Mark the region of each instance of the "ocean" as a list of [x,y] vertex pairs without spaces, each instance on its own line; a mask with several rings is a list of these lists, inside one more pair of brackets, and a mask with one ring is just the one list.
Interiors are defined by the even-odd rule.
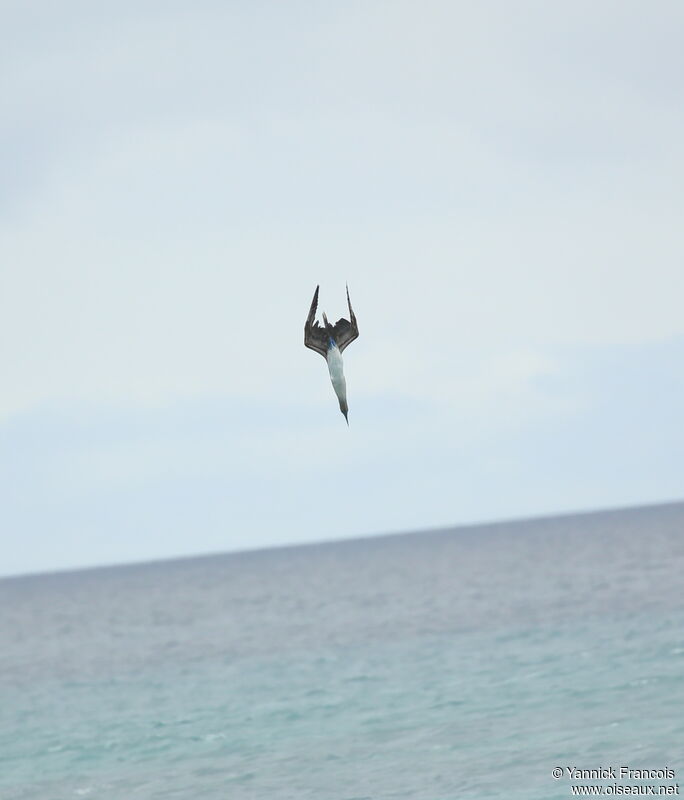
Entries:
[[666,505],[483,525],[331,543],[13,578],[0,579],[0,799],[5,800],[174,800],[296,800],[447,800],[483,798],[566,800],[581,786],[598,785],[605,796],[626,794],[626,787],[684,787],[684,502]]

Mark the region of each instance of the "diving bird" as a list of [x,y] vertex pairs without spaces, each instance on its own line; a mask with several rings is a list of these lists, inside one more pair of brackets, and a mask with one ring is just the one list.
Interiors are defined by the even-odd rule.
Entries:
[[343,362],[341,354],[348,345],[358,337],[359,333],[356,318],[352,309],[347,285],[347,299],[351,322],[341,317],[333,326],[329,322],[324,312],[323,316],[323,327],[315,319],[318,302],[319,286],[317,286],[313,298],[305,325],[305,331],[304,342],[305,346],[317,352],[325,358],[328,365],[331,381],[339,402],[339,407],[348,424],[348,407],[346,395],[346,384],[343,371]]

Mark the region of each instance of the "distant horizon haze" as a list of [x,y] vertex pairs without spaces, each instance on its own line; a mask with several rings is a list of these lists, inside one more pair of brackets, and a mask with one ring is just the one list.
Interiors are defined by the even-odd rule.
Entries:
[[494,519],[466,522],[448,526],[439,526],[413,530],[402,530],[326,539],[318,539],[306,541],[297,541],[222,551],[188,553],[171,555],[139,561],[129,561],[101,564],[91,564],[34,572],[0,574],[0,580],[5,579],[39,577],[45,575],[89,571],[93,571],[160,564],[178,561],[188,561],[263,553],[280,550],[341,545],[364,541],[369,541],[445,533],[469,533],[481,528],[487,530],[526,523],[533,525],[539,523],[571,521],[575,518],[596,517],[601,518],[626,514],[637,515],[641,512],[684,506],[684,499],[621,507],[599,508],[560,512],[505,519]]

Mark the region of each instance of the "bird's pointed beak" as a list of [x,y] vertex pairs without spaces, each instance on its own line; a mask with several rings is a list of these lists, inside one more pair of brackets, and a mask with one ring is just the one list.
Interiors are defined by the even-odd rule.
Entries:
[[348,427],[349,425],[348,416],[348,412],[346,411],[342,411],[343,415],[345,416],[345,420],[346,420]]

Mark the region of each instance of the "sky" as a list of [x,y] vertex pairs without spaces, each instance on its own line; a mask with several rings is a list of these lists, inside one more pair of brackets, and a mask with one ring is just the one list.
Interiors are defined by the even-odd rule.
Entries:
[[[8,0],[0,33],[0,138],[0,575],[227,551],[684,498],[684,313],[684,6],[677,0],[534,1],[372,0],[327,3],[226,0],[96,3]],[[303,347],[303,327],[314,288],[320,283],[320,306],[333,320],[346,315],[344,283],[348,282],[361,336],[344,352],[350,427],[339,412],[323,358]]]

